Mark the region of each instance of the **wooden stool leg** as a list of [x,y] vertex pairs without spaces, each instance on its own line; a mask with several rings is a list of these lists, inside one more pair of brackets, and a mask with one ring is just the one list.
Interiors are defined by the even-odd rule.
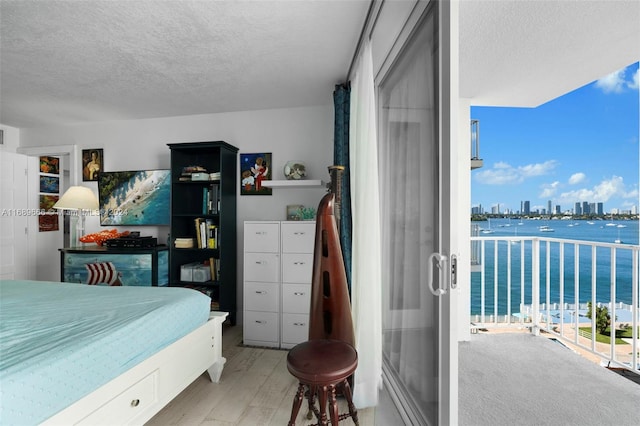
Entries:
[[307,416],[306,416],[308,420],[311,420],[314,414],[315,401],[317,388],[313,385],[309,385],[309,392],[307,396],[308,400],[308,411]]
[[326,412],[327,400],[327,386],[319,386],[317,387],[319,395],[319,399],[318,397],[320,415],[319,422],[320,425],[324,426],[328,425],[328,421]]
[[338,407],[336,399],[336,389],[334,385],[330,385],[329,388],[329,406],[331,422],[332,426],[337,426],[339,421],[339,414]]
[[288,426],[295,426],[295,421],[302,403],[304,396],[304,385],[300,382],[295,396],[290,419]]
[[348,406],[349,412],[355,425],[358,426],[359,424],[357,410],[354,405],[352,399],[352,395],[348,379],[343,382],[342,390],[347,402]]

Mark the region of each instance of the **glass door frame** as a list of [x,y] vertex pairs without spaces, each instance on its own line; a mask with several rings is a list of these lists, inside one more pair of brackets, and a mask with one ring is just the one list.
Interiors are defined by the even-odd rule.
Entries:
[[[459,74],[458,65],[458,1],[427,2],[418,1],[420,7],[416,6],[403,31],[394,42],[394,46],[375,79],[376,89],[380,92],[380,85],[402,53],[404,45],[412,39],[412,35],[424,21],[424,16],[433,7],[437,15],[438,59],[438,116],[439,188],[438,192],[439,206],[438,252],[448,260],[446,264],[449,269],[452,256],[459,258],[461,239],[453,228],[462,225],[456,221],[458,209],[466,209],[463,202],[456,196],[455,183],[459,178],[456,173],[460,166],[458,158],[466,154],[465,145],[460,143],[458,125],[460,117],[458,89]],[[444,283],[436,283],[442,288],[446,288],[446,293],[438,297],[438,308],[439,312],[437,345],[438,359],[438,425],[458,424],[458,289],[449,287],[454,281],[446,270]],[[407,424],[419,424],[420,418],[416,413],[416,408],[401,397],[406,388],[400,383],[393,383],[390,379],[393,374],[388,367],[383,366],[384,382],[394,403],[397,407],[400,415]]]

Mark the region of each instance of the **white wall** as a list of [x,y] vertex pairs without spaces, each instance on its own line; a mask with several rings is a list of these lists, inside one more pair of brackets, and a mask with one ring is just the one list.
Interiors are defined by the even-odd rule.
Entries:
[[[282,170],[287,160],[298,160],[306,162],[308,178],[328,180],[327,166],[331,165],[333,160],[333,107],[329,88],[326,105],[322,106],[213,114],[141,120],[121,121],[29,129],[21,129],[20,147],[31,147],[76,144],[80,153],[82,149],[104,148],[104,171],[170,168],[170,151],[166,144],[173,143],[223,140],[239,148],[239,153],[272,152],[272,179],[284,179]],[[273,189],[273,196],[240,196],[238,184],[238,216],[237,220],[238,242],[238,307],[240,315],[242,304],[242,273],[243,221],[248,220],[284,220],[287,204],[300,204],[315,208],[326,191],[322,188],[312,189]],[[157,236],[160,242],[166,242],[169,227],[129,227],[128,230],[140,230],[141,234]],[[85,232],[95,232],[101,230],[98,217],[88,217]],[[91,188],[97,193],[97,182],[78,182]],[[71,165],[80,170],[81,164]],[[51,251],[57,251],[57,247],[50,247]]]
[[0,145],[0,153],[3,151],[15,153],[18,146],[20,142],[20,129],[0,124],[0,129],[2,129],[4,133],[3,136],[3,144]]

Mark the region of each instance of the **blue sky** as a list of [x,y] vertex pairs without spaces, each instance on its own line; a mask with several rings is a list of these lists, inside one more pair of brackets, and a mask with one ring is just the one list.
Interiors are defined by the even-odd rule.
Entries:
[[640,100],[638,62],[535,108],[471,107],[471,118],[480,120],[480,156],[484,161],[484,167],[472,171],[471,192],[472,206],[482,205],[485,211],[491,211],[491,207],[500,204],[500,212],[506,209],[520,210],[520,202],[530,200],[531,210],[546,208],[549,199],[554,206],[559,204],[563,212],[572,209],[576,202],[604,202],[605,213],[614,208],[628,210],[639,203],[640,159],[639,134]]

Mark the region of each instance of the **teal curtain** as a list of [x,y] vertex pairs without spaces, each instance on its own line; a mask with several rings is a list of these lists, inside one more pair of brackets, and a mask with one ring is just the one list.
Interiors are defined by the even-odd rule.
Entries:
[[352,242],[351,238],[352,232],[351,202],[350,189],[349,156],[349,126],[350,104],[350,83],[335,85],[334,94],[334,165],[345,166],[342,183],[342,204],[340,222],[340,233],[342,252],[348,284],[349,292],[351,292],[351,274]]

